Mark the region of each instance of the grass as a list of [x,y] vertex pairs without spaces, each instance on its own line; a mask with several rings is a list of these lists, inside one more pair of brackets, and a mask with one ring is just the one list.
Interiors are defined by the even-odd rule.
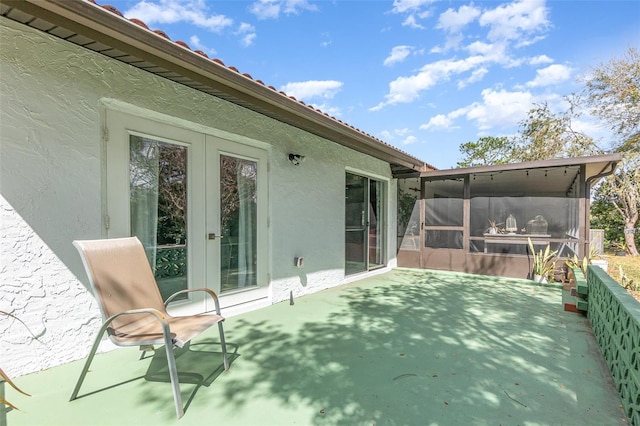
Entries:
[[620,274],[620,266],[623,270],[628,279],[632,279],[635,284],[640,284],[640,256],[616,256],[612,254],[607,255],[608,267],[608,271],[609,275],[622,285],[622,278]]

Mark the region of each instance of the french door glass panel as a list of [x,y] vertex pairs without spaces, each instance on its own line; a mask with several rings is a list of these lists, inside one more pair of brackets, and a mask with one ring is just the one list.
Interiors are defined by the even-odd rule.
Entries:
[[187,146],[167,142],[163,142],[150,138],[130,134],[130,217],[131,235],[139,238],[143,245],[156,279],[163,300],[178,291],[188,288],[187,208],[189,204],[187,186]]
[[220,300],[223,307],[267,297],[268,276],[267,271],[268,242],[267,237],[267,151],[258,148],[234,143],[228,140],[207,135],[206,163],[207,201],[207,280],[215,286],[214,290],[225,296]]
[[220,192],[221,196],[220,205],[221,231],[222,238],[220,244],[221,291],[223,292],[251,287],[257,285],[257,191],[257,173],[258,163],[254,161],[220,154]]

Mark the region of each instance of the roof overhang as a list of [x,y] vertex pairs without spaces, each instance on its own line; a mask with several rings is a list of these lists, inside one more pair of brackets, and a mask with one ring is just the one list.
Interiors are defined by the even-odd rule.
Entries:
[[434,167],[382,141],[266,85],[247,74],[241,74],[235,68],[226,66],[219,61],[210,59],[201,53],[194,52],[181,42],[174,42],[132,20],[121,17],[107,6],[101,7],[88,1],[52,0],[0,0],[0,15],[38,29],[86,48],[152,73],[228,101],[360,152],[388,162],[394,175],[416,174]]
[[489,166],[474,167],[431,171],[421,173],[421,177],[430,180],[458,179],[469,176],[478,192],[483,193],[548,193],[559,194],[566,193],[573,185],[577,178],[591,184],[595,183],[598,179],[614,172],[617,165],[623,158],[620,153],[602,155],[570,158],[560,158],[548,160]]

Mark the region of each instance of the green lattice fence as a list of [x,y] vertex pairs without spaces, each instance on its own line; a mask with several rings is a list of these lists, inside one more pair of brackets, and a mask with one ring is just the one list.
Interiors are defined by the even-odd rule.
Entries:
[[187,263],[186,254],[186,245],[177,245],[175,246],[161,246],[157,248],[156,258],[155,273],[156,279],[181,277],[186,275],[186,267]]
[[591,323],[593,331],[609,368],[631,425],[640,426],[640,303],[634,299],[631,295],[599,267],[589,266],[587,275],[588,289],[588,317]]

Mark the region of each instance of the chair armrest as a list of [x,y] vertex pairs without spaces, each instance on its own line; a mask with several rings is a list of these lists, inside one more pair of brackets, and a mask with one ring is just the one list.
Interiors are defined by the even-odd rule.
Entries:
[[196,288],[192,289],[187,289],[181,290],[173,294],[164,301],[165,309],[171,301],[175,299],[178,295],[186,293],[195,292],[201,291],[206,293],[214,300],[215,311],[217,315],[221,315],[220,307],[218,297],[216,293],[212,290],[208,288]]
[[141,314],[149,314],[155,316],[161,323],[164,328],[165,324],[168,329],[169,323],[165,315],[160,311],[156,309],[152,308],[144,308],[142,309],[137,309],[125,311],[115,314],[110,317],[105,321],[103,325],[107,325],[117,318],[124,315]]
[[160,311],[156,309],[152,308],[145,308],[141,309],[137,309],[125,311],[115,314],[105,320],[102,326],[100,332],[101,336],[107,329],[112,321],[121,316],[127,315],[142,314],[148,314],[154,316],[160,323],[163,330],[163,334],[166,344],[173,343],[173,339],[171,336],[170,325],[167,317]]

